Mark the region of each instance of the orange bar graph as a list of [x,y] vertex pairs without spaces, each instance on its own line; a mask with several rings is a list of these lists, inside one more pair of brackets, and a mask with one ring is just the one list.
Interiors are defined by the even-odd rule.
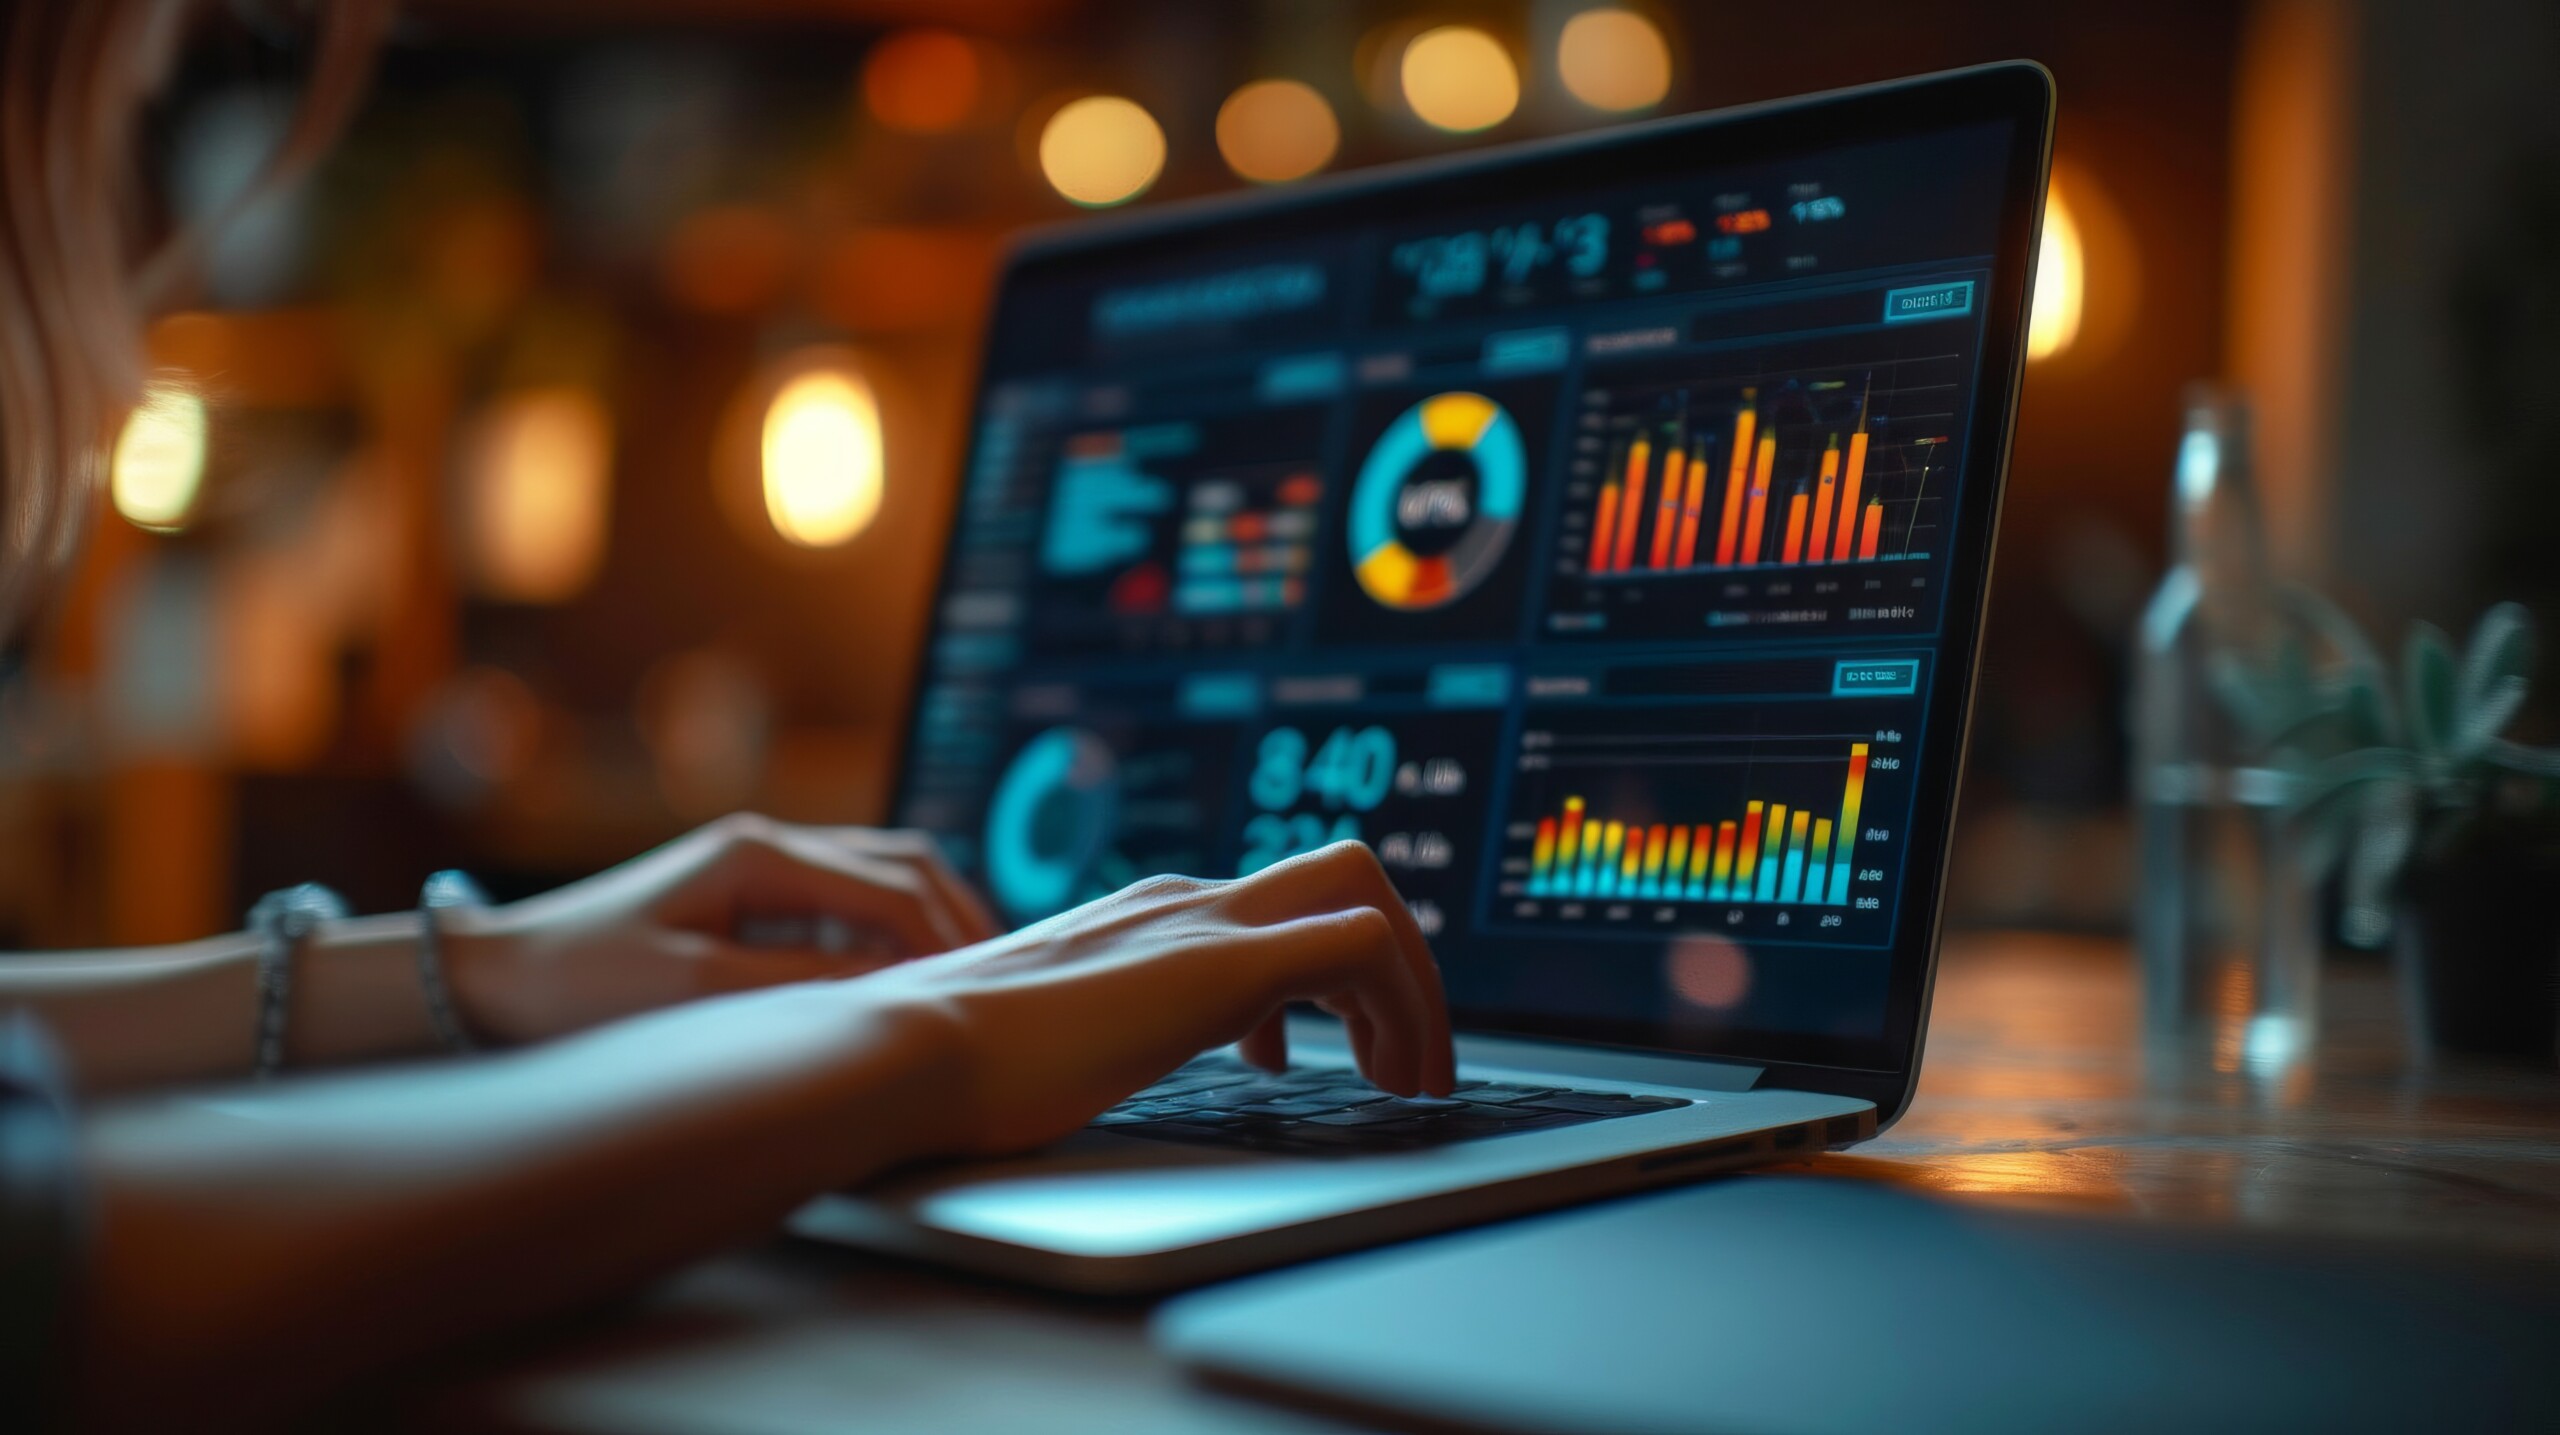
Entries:
[[1666,445],[1663,469],[1649,551],[1649,566],[1658,571],[1670,566],[1674,539],[1679,520],[1679,506],[1684,485],[1684,458],[1675,432]]
[[[1808,562],[1821,563],[1834,548],[1829,540],[1835,503],[1840,456],[1839,442],[1836,434],[1831,437],[1822,459],[1806,557]],[[1843,545],[1838,551],[1841,557],[1847,555]]]
[[1862,419],[1861,427],[1850,438],[1838,509],[1839,518],[1836,537],[1831,549],[1834,560],[1845,560],[1851,553],[1851,541],[1862,495],[1862,482],[1869,441]]
[[1590,550],[1585,567],[1588,574],[1603,574],[1609,572],[1620,491],[1620,486],[1613,478],[1603,486],[1599,497]]
[[1880,538],[1882,507],[1880,502],[1870,502],[1865,509],[1860,532],[1858,555],[1860,559],[1871,560],[1877,557]]
[[1584,801],[1580,796],[1569,796],[1564,804],[1564,815],[1557,852],[1559,869],[1571,871],[1579,855],[1580,839],[1583,827]]
[[1682,870],[1687,862],[1687,852],[1691,830],[1683,824],[1671,827],[1663,868],[1664,891],[1668,895],[1677,895],[1682,878]]
[[1558,837],[1558,824],[1553,817],[1539,820],[1533,845],[1533,864],[1540,870],[1550,869],[1553,865]]
[[1745,392],[1745,405],[1736,415],[1733,451],[1729,463],[1725,496],[1720,522],[1716,563],[1720,566],[1732,566],[1736,561],[1747,476],[1756,425],[1756,409],[1750,406],[1756,393]]
[[1747,500],[1743,538],[1739,562],[1746,567],[1759,563],[1763,544],[1769,482],[1775,459],[1775,435],[1763,435],[1758,441]]
[[1761,800],[1748,801],[1739,839],[1734,881],[1741,884],[1748,884],[1754,877],[1764,817],[1765,805]]
[[1666,857],[1668,833],[1664,825],[1656,824],[1649,827],[1646,839],[1645,852],[1640,879],[1642,891],[1648,895],[1658,892],[1661,874]]
[[1611,560],[1611,571],[1626,572],[1632,567],[1638,526],[1641,516],[1652,446],[1648,438],[1639,436],[1629,449]]
[[1674,565],[1683,569],[1693,566],[1702,519],[1707,468],[1705,440],[1700,439],[1691,447],[1686,470],[1687,478],[1680,519]]
[[1790,497],[1782,550],[1782,564],[1793,565],[1803,561],[1808,498],[1806,494],[1799,492]]
[[1734,869],[1738,825],[1730,819],[1717,823],[1716,852],[1710,876],[1715,890],[1720,894],[1726,890]]

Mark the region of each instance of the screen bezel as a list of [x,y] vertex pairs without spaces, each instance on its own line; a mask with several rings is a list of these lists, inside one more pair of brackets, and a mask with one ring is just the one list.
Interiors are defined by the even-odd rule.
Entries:
[[[1914,820],[1908,837],[1905,904],[1890,962],[1882,1058],[1849,1052],[1840,1038],[1779,1032],[1720,1033],[1711,1041],[1661,1023],[1452,1011],[1460,1031],[1752,1064],[1766,1083],[1873,1100],[1884,1123],[1900,1115],[1916,1082],[1937,958],[1948,849],[1968,738],[1997,527],[2023,371],[2027,310],[2049,167],[2054,105],[2053,76],[2035,62],[2013,61],[1430,160],[1390,165],[1297,187],[1196,201],[1043,229],[1017,242],[1006,259],[986,324],[960,450],[965,472],[994,343],[1016,290],[1081,266],[1124,266],[1221,240],[1221,231],[1251,224],[1259,244],[1348,223],[1392,223],[1407,212],[1529,202],[1545,194],[1598,189],[1990,121],[2011,124],[1977,385],[1977,430],[1992,441],[1971,445],[1943,602],[1941,632],[1912,811],[1938,820]],[[945,583],[961,484],[947,483],[935,582],[910,670],[905,718],[893,746],[891,813],[903,809],[908,788],[907,745],[915,727]]]

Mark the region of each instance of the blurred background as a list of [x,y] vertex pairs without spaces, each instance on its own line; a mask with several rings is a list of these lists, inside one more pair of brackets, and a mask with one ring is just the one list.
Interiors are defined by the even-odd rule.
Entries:
[[[409,906],[420,873],[459,864],[513,895],[596,869],[737,805],[816,822],[877,820],[953,473],[977,330],[1007,236],[1026,226],[1666,114],[2023,55],[2050,65],[2062,91],[2058,158],[1957,863],[1954,921],[2121,929],[2132,905],[2124,719],[2133,629],[2161,569],[2183,385],[2221,376],[2257,401],[2260,483],[2277,560],[2386,632],[2419,615],[2459,625],[2492,597],[2553,608],[2560,490],[2560,11],[2541,0],[2268,0],[2093,10],[2017,0],[1778,7],[1700,3],[1084,0],[408,0],[375,90],[347,138],[309,184],[254,203],[211,249],[204,282],[150,333],[158,386],[116,445],[110,503],[77,579],[0,695],[0,949],[169,941],[232,926],[255,894],[297,879],[329,881],[367,910]],[[225,210],[287,125],[310,42],[265,6],[219,4],[137,155],[136,200],[173,227]]]

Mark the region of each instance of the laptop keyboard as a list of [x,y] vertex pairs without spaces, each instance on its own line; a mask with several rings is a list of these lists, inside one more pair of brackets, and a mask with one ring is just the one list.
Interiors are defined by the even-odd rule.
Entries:
[[1145,1138],[1271,1153],[1302,1155],[1372,1154],[1551,1129],[1687,1106],[1682,1098],[1477,1081],[1460,1082],[1449,1098],[1403,1099],[1379,1091],[1349,1069],[1301,1068],[1274,1076],[1227,1055],[1197,1059],[1095,1119],[1092,1127]]

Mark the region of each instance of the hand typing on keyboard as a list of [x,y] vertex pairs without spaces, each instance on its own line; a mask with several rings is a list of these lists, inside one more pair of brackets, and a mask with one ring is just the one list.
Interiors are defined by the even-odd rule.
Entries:
[[1455,1076],[1448,1021],[1436,964],[1414,920],[1373,854],[1357,843],[1339,843],[1234,881],[1154,878],[1006,936],[862,977],[858,984],[905,1009],[940,1014],[959,1051],[951,1069],[953,1154],[1012,1152],[1057,1139],[1204,1049],[1235,1043],[1248,1060],[1272,1072],[1286,1066],[1285,1005],[1306,1000],[1342,1018],[1362,1077],[1376,1090],[1412,1095],[1450,1092]]

